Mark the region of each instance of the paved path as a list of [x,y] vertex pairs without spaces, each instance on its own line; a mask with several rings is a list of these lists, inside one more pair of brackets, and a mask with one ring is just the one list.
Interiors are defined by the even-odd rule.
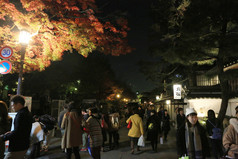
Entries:
[[[118,149],[105,152],[101,152],[101,158],[104,159],[175,159],[177,158],[176,151],[176,146],[175,131],[173,128],[170,132],[168,138],[168,142],[163,144],[164,145],[158,144],[158,152],[156,153],[152,152],[151,147],[149,142],[146,142],[146,146],[142,148],[140,152],[135,152],[135,154],[130,154],[130,146],[129,139],[127,135],[128,131],[126,127],[124,127],[119,130],[120,138],[120,146]],[[64,153],[62,153],[60,149],[60,145],[61,139],[59,138],[52,138],[51,143],[51,145],[48,152],[42,154],[38,159],[61,159],[65,158]],[[81,158],[82,159],[92,159],[88,153],[89,152],[80,152]],[[74,159],[74,155],[72,155],[72,158]]]

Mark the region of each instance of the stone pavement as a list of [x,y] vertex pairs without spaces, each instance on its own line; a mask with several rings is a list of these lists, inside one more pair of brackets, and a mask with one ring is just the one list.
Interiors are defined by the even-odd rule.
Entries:
[[[164,145],[158,144],[158,152],[156,153],[152,152],[151,147],[149,142],[146,142],[146,146],[141,148],[141,149],[140,153],[135,151],[135,154],[130,154],[130,144],[129,139],[127,135],[128,131],[126,127],[124,127],[119,130],[120,138],[120,145],[118,149],[113,150],[105,152],[101,152],[101,158],[104,159],[112,159],[110,158],[117,159],[175,159],[177,158],[176,151],[176,146],[175,131],[173,128],[170,132],[168,138],[168,142],[163,144]],[[52,138],[50,142],[49,150],[50,151],[41,153],[41,157],[37,158],[40,159],[61,159],[65,158],[64,153],[62,153],[60,148],[61,138]],[[91,159],[91,156],[87,153],[89,152],[80,152],[81,158],[82,159]],[[72,155],[72,158],[74,159],[74,155]],[[107,141],[106,144],[107,146]]]
[[[169,133],[167,142],[163,144],[158,144],[158,152],[156,153],[152,152],[151,147],[149,142],[146,142],[146,146],[141,148],[141,149],[140,153],[135,151],[135,154],[130,154],[130,144],[129,139],[127,135],[128,131],[126,127],[125,126],[119,130],[120,138],[120,145],[118,149],[113,150],[105,152],[101,152],[101,158],[104,159],[175,159],[177,158],[176,145],[175,129],[171,127],[171,131]],[[48,152],[41,153],[41,157],[37,158],[40,159],[61,159],[65,158],[64,153],[61,152],[60,146],[61,142],[61,138],[52,138],[50,143],[49,150]],[[80,152],[81,159],[92,159],[92,157],[87,153],[89,152]],[[74,159],[74,155],[72,153],[72,159]]]

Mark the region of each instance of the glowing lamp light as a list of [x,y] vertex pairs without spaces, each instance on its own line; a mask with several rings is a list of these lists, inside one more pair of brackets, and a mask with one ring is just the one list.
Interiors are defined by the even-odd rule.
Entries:
[[19,42],[22,44],[28,44],[31,38],[31,34],[28,32],[24,30],[21,30],[20,33],[19,38]]
[[205,117],[205,114],[202,112],[198,112],[197,115],[199,117]]
[[166,104],[170,105],[169,104],[171,103],[170,100],[166,100]]
[[158,94],[156,97],[156,100],[159,100],[160,98],[160,96]]

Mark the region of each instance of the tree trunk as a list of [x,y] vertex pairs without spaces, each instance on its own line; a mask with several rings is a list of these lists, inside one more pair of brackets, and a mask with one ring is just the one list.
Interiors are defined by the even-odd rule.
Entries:
[[222,100],[220,110],[218,116],[219,121],[220,121],[222,122],[225,116],[227,109],[229,97],[228,84],[227,80],[226,82],[225,80],[222,84],[221,82],[221,88],[222,96],[221,94]]
[[222,100],[220,110],[218,116],[219,121],[222,122],[225,116],[227,110],[228,102],[228,101],[230,97],[229,92],[228,81],[224,76],[224,60],[226,57],[226,52],[224,50],[224,40],[226,36],[227,30],[227,25],[228,21],[226,17],[226,15],[224,15],[223,23],[221,31],[221,34],[219,42],[219,48],[217,64],[219,73],[218,72],[218,76],[220,81],[221,92],[222,92],[221,96]]
[[222,122],[226,114],[228,103],[228,101],[230,97],[228,82],[227,78],[225,78],[223,67],[224,66],[223,57],[217,60],[217,64],[219,72],[218,75],[220,82],[221,94],[222,92],[221,97],[222,101],[221,103],[220,110],[218,116],[219,121],[221,121]]

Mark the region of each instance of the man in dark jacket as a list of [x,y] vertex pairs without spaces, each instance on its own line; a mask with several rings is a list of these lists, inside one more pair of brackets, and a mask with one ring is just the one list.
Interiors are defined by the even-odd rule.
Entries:
[[14,130],[6,133],[0,136],[0,140],[6,141],[9,140],[9,146],[8,153],[5,157],[4,159],[9,159],[7,158],[16,159],[23,159],[28,148],[29,148],[30,142],[30,134],[32,126],[32,117],[27,107],[24,107],[25,101],[24,97],[20,96],[21,95],[17,95],[13,97],[11,101],[13,102],[13,108],[17,113],[14,120]]
[[185,121],[185,117],[183,108],[178,108],[178,113],[176,118],[177,122],[177,129],[179,129],[183,124],[184,126]]

